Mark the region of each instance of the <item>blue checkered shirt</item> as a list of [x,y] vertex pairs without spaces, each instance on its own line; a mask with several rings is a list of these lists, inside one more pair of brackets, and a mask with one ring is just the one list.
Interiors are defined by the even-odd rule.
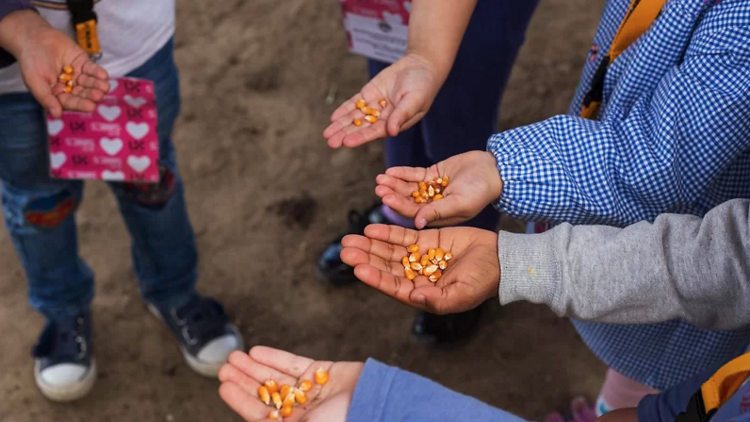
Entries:
[[[495,205],[500,211],[525,220],[579,223],[599,223],[621,226],[652,219],[663,212],[702,214],[728,199],[750,197],[750,0],[669,0],[652,27],[610,65],[605,80],[602,107],[597,121],[577,117],[592,78],[611,43],[631,1],[625,0],[608,1],[569,114],[492,136],[487,147],[496,156],[505,191]],[[718,363],[727,361],[742,351],[750,338],[750,331],[704,331],[681,321],[636,326],[573,322],[592,351],[609,366],[623,375],[662,390]]]

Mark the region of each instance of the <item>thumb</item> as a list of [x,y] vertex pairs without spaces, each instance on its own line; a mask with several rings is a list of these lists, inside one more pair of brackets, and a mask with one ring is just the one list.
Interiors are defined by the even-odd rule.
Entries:
[[55,118],[61,117],[62,113],[62,106],[59,100],[52,92],[51,86],[41,77],[32,77],[28,79],[27,84],[30,92],[39,103],[46,110]]
[[449,303],[447,303],[447,298],[444,290],[433,285],[428,286],[423,286],[415,288],[410,294],[409,298],[410,302],[431,312],[439,314],[449,312],[451,307]]
[[419,119],[413,119],[420,111],[424,104],[424,99],[416,94],[406,94],[397,104],[394,104],[395,109],[388,118],[387,123],[387,131],[390,136],[395,136],[399,134],[401,130],[407,129],[409,127],[404,127],[408,121],[410,127]]
[[444,222],[457,214],[452,208],[450,199],[446,198],[442,200],[432,202],[419,208],[414,218],[414,222],[416,229],[422,229],[431,223],[436,222]]

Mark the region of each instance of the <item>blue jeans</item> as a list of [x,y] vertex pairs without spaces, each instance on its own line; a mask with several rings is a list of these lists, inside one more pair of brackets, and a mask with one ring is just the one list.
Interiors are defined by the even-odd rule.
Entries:
[[[509,0],[479,0],[459,49],[454,65],[445,83],[439,92],[430,110],[418,124],[395,137],[387,139],[385,145],[386,167],[401,166],[428,167],[452,156],[474,150],[486,150],[488,138],[498,130],[498,114],[502,95],[538,0],[513,1]],[[489,205],[485,210],[464,225],[496,231],[500,215]],[[367,66],[372,77],[389,64],[370,60]]]
[[[78,254],[75,211],[82,198],[83,181],[52,180],[49,176],[49,159],[45,118],[41,107],[29,93],[0,95],[0,179],[2,183],[2,202],[6,225],[28,278],[30,304],[49,319],[60,314],[73,314],[88,308],[94,294],[94,277],[91,270]],[[162,176],[160,185],[137,185],[126,183],[110,183],[132,239],[132,258],[143,298],[152,303],[177,306],[187,301],[193,293],[197,274],[197,254],[194,237],[185,206],[182,182],[178,176],[171,134],[180,106],[178,73],[173,58],[174,42],[170,42],[129,76],[155,81]]]

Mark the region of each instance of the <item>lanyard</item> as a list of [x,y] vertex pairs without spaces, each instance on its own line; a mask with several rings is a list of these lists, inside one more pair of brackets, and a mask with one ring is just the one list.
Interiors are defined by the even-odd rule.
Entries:
[[76,34],[76,39],[80,47],[88,53],[91,59],[95,61],[101,57],[101,50],[98,37],[97,28],[97,16],[93,9],[94,7],[94,0],[66,0],[71,17],[71,22]]
[[631,0],[628,12],[622,22],[614,38],[608,54],[603,58],[592,79],[591,86],[585,97],[580,117],[595,119],[598,115],[603,97],[604,80],[608,66],[626,49],[648,29],[658,16],[667,0]]
[[721,406],[734,395],[747,379],[750,372],[750,353],[746,353],[726,364],[721,368],[707,381],[702,386],[691,398],[685,411],[679,414],[676,419],[676,422],[707,422],[712,418],[716,411]]

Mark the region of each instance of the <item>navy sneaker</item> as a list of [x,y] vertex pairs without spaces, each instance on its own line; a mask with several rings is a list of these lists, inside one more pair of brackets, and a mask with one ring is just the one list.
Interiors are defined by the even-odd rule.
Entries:
[[349,225],[347,232],[339,236],[329,243],[318,259],[316,263],[315,271],[319,278],[329,283],[334,286],[340,286],[352,284],[357,280],[354,275],[353,268],[342,262],[340,258],[340,253],[342,249],[341,241],[345,235],[352,234],[357,234],[362,235],[366,226],[370,224],[383,224],[388,222],[382,212],[382,206],[379,204],[374,206],[369,210],[363,213],[356,210],[350,210],[348,215]]
[[91,312],[87,311],[78,315],[66,316],[48,320],[47,324],[33,350],[33,355],[35,359],[35,366],[34,370],[36,383],[44,396],[50,400],[58,402],[66,402],[79,399],[87,395],[91,391],[97,376],[96,365],[92,354],[91,331]]
[[243,339],[238,329],[230,322],[221,305],[213,299],[197,295],[186,304],[178,308],[159,308],[149,303],[149,308],[152,313],[165,322],[179,342],[180,349],[188,365],[196,372],[207,377],[217,377],[219,369],[226,361],[231,352],[244,349]]

